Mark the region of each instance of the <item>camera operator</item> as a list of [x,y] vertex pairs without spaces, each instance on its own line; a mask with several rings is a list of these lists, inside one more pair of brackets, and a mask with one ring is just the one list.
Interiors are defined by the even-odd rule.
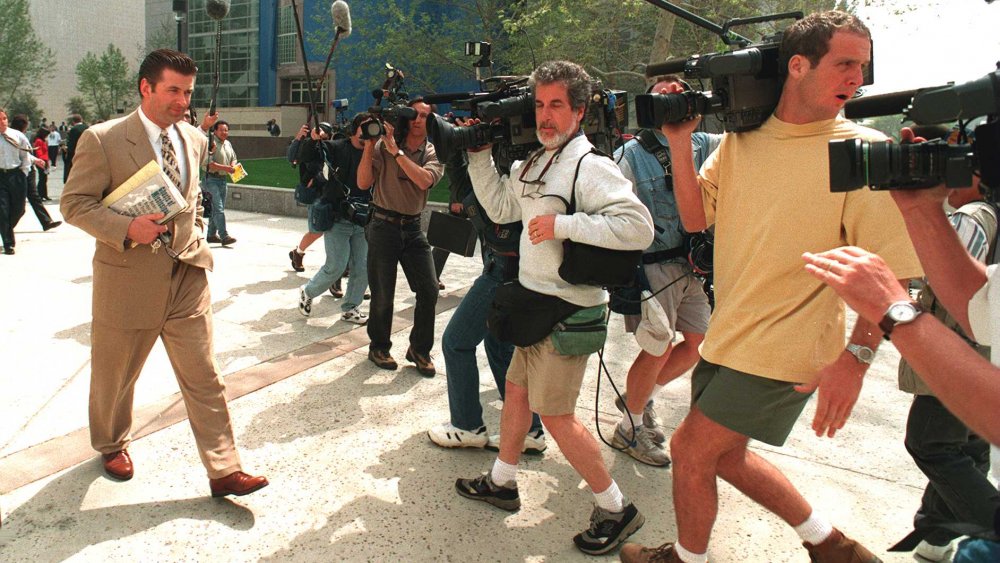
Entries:
[[[669,466],[671,460],[662,447],[665,436],[653,406],[653,395],[693,367],[699,358],[698,349],[708,325],[711,309],[700,279],[695,277],[689,264],[673,191],[669,144],[662,132],[646,129],[615,152],[615,158],[624,176],[632,182],[637,196],[650,211],[656,228],[653,244],[643,253],[643,271],[665,314],[666,332],[657,335],[656,353],[642,350],[629,369],[626,396],[615,402],[624,417],[615,428],[612,445],[639,461],[652,466]],[[718,145],[721,136],[698,132],[691,135],[695,166],[699,167]],[[655,77],[650,93],[666,94],[684,91],[686,86],[675,74]],[[629,315],[625,317],[626,330],[640,335],[641,316]],[[684,340],[675,347],[672,343],[676,330],[683,334]],[[633,439],[632,428],[637,431]]]
[[[368,246],[363,227],[353,216],[356,205],[367,205],[371,198],[370,191],[359,189],[356,183],[357,173],[362,157],[364,143],[361,139],[361,123],[371,118],[368,113],[358,113],[351,122],[353,135],[346,139],[329,140],[329,134],[321,129],[312,130],[311,141],[302,142],[299,158],[300,166],[308,171],[312,189],[322,189],[321,202],[328,205],[313,206],[318,214],[332,208],[335,217],[332,228],[323,233],[326,255],[325,263],[310,281],[300,288],[299,310],[306,318],[312,314],[312,301],[339,280],[349,264],[350,270],[346,293],[341,304],[342,320],[359,325],[367,324],[368,315],[360,310],[367,284],[367,260]],[[324,164],[329,164],[329,179],[323,176]],[[324,162],[324,153],[328,155],[329,161]]]
[[[454,312],[443,334],[441,346],[445,361],[450,415],[449,420],[428,430],[429,440],[442,447],[455,448],[462,447],[485,448],[496,451],[499,446],[499,435],[490,435],[484,425],[480,400],[480,374],[475,349],[483,342],[490,368],[502,400],[506,393],[506,376],[514,351],[514,344],[501,341],[487,330],[487,317],[498,286],[517,279],[519,255],[517,251],[523,228],[520,222],[497,225],[489,217],[475,198],[468,172],[467,151],[455,151],[445,164],[452,187],[458,186],[457,193],[466,193],[460,201],[463,213],[471,217],[479,232],[483,269]],[[531,425],[525,438],[524,453],[541,454],[547,447],[540,418],[533,412]]]
[[413,324],[406,359],[415,363],[420,374],[431,378],[436,372],[430,356],[434,335],[434,321],[438,287],[429,245],[420,225],[420,214],[426,206],[429,191],[443,176],[443,165],[438,161],[434,147],[427,139],[426,121],[433,109],[418,97],[407,103],[418,113],[414,120],[400,120],[398,131],[391,123],[383,122],[385,133],[379,140],[365,139],[361,163],[358,168],[357,185],[362,190],[375,189],[370,221],[367,232],[369,247],[368,276],[372,294],[368,332],[370,342],[369,360],[382,369],[395,370],[398,365],[390,354],[393,305],[398,263],[402,267],[410,286],[416,293]]
[[838,10],[810,14],[784,31],[779,57],[786,76],[775,112],[759,129],[726,135],[696,176],[692,163],[690,134],[698,120],[664,126],[673,156],[675,194],[686,231],[697,232],[716,224],[714,280],[717,302],[701,351],[703,358],[692,374],[692,409],[670,439],[674,465],[673,498],[680,540],[656,550],[630,544],[622,548],[623,561],[645,560],[658,550],[665,561],[706,562],[709,537],[719,507],[716,480],[720,477],[794,527],[814,562],[878,560],[871,552],[833,527],[774,466],[748,448],[750,438],[781,447],[813,391],[820,390],[812,427],[817,435],[833,437],[849,417],[880,336],[877,324],[859,318],[845,349],[844,304],[801,270],[799,258],[805,251],[849,244],[873,248],[890,258],[895,280],[917,277],[922,273],[897,213],[886,213],[888,196],[873,192],[830,193],[827,144],[832,139],[852,138],[885,139],[880,133],[856,125],[837,115],[863,82],[863,69],[870,63],[871,33],[858,18]]
[[[298,131],[286,150],[286,158],[292,166],[298,168],[300,173],[300,182],[306,184],[312,179],[310,174],[299,164],[301,145],[310,138],[310,130],[308,124],[303,124]],[[323,236],[323,232],[314,232],[310,226],[307,231],[302,237],[297,247],[288,252],[292,269],[297,272],[305,271],[303,260],[307,248],[318,239]],[[308,204],[307,209],[310,216],[313,212],[313,204]],[[307,221],[307,225],[311,226],[312,221]]]
[[[492,219],[500,224],[521,220],[529,232],[520,241],[519,285],[544,299],[557,297],[556,308],[569,303],[579,309],[603,306],[609,297],[601,287],[568,284],[558,273],[566,240],[620,250],[644,250],[652,240],[652,219],[612,160],[597,153],[580,127],[591,92],[591,79],[581,66],[565,61],[550,61],[536,68],[529,82],[534,94],[537,137],[543,146],[525,161],[515,161],[508,176],[500,176],[488,151],[469,152],[469,171],[477,198]],[[456,481],[458,494],[512,511],[521,507],[516,481],[517,465],[532,421],[531,412],[536,412],[568,461],[589,485],[596,501],[588,529],[573,538],[578,549],[591,555],[609,552],[642,526],[644,519],[632,503],[626,500],[605,466],[596,440],[574,414],[589,354],[563,355],[557,351],[550,334],[531,346],[517,346],[507,374],[505,399],[501,417],[499,455],[489,473],[476,478]],[[577,212],[567,216],[567,203],[575,197]]]
[[[891,194],[902,214],[908,231],[935,296],[963,331],[977,342],[992,347],[989,363],[965,340],[932,315],[922,314],[918,304],[913,304],[904,290],[890,283],[888,268],[880,256],[856,247],[844,247],[816,254],[804,253],[807,271],[834,289],[860,316],[890,328],[893,344],[939,400],[974,433],[996,446],[1000,443],[1000,427],[995,420],[1000,408],[1000,349],[1000,296],[996,265],[987,266],[969,253],[941,207],[949,191],[940,187],[924,190],[893,190]],[[1000,543],[983,540],[966,540],[958,548],[954,561],[985,561],[1000,559]],[[993,520],[981,516],[970,522],[1000,534],[1000,512],[994,503]],[[910,308],[909,319],[900,319],[898,313],[890,314],[890,304],[895,311]]]

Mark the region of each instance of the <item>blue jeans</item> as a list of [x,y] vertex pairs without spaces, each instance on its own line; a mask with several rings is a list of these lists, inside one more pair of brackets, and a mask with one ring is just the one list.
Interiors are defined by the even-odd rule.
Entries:
[[[505,279],[505,258],[495,257],[487,248],[484,252],[484,271],[475,281],[455,311],[443,335],[442,346],[445,361],[451,425],[464,430],[473,431],[484,425],[482,417],[483,410],[479,397],[479,370],[476,358],[476,349],[480,342],[485,342],[486,355],[501,398],[504,398],[506,375],[514,350],[513,344],[502,343],[490,334],[486,324],[487,316],[497,288]],[[541,429],[541,423],[537,414],[533,414],[531,430]]]
[[953,563],[979,563],[1000,561],[1000,543],[983,539],[973,538],[968,538],[959,543],[959,546],[953,559]]
[[[939,523],[970,523],[992,528],[994,515],[1000,505],[1000,494],[987,478],[989,466],[989,444],[971,431],[959,420],[934,396],[914,396],[907,422],[905,446],[919,468],[929,479],[921,504],[914,518],[914,529],[926,528]],[[935,528],[924,538],[932,545],[944,545],[960,534]]]
[[204,189],[210,193],[212,197],[212,208],[207,233],[208,236],[218,236],[223,239],[229,236],[226,226],[226,221],[224,213],[227,190],[227,183],[224,178],[220,178],[210,175],[206,175],[204,182]]
[[368,278],[372,295],[367,329],[371,350],[387,352],[391,349],[391,334],[394,298],[397,275],[397,266],[401,265],[409,285],[416,295],[416,304],[414,310],[414,321],[410,334],[410,346],[413,351],[429,357],[433,345],[435,309],[438,296],[438,284],[431,255],[431,248],[417,221],[403,226],[388,222],[373,217],[368,226]]
[[323,234],[326,256],[325,263],[304,288],[307,297],[316,298],[330,288],[332,284],[342,276],[346,267],[350,264],[350,273],[346,292],[340,308],[345,312],[357,307],[362,303],[364,292],[368,285],[367,268],[368,243],[365,239],[363,228],[349,221],[337,220],[332,228]]

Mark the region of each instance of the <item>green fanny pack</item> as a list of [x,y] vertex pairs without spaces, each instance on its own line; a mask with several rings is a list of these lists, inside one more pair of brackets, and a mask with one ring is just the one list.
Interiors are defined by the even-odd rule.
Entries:
[[563,355],[587,355],[599,351],[604,345],[607,335],[607,306],[603,304],[596,306],[582,309],[571,315],[555,325],[551,338],[553,344],[557,352]]

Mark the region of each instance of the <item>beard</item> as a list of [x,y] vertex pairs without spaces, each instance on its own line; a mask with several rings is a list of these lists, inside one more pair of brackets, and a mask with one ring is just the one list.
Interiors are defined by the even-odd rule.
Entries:
[[540,143],[544,146],[546,150],[555,150],[567,142],[576,132],[579,126],[578,124],[576,129],[565,131],[557,131],[549,136],[543,137],[541,129],[536,129],[536,137]]

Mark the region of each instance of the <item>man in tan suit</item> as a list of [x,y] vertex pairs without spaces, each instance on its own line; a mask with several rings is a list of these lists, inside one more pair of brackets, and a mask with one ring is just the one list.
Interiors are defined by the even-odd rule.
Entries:
[[[203,237],[201,193],[198,187],[198,167],[205,157],[208,140],[182,118],[193,91],[197,69],[192,59],[177,51],[162,49],[150,53],[140,66],[139,90],[142,97],[140,108],[128,116],[91,127],[82,135],[60,203],[65,220],[97,238],[93,264],[92,370],[90,400],[90,426],[92,446],[103,455],[105,471],[114,479],[129,480],[134,470],[127,448],[131,438],[132,406],[135,382],[156,339],[161,337],[177,378],[201,458],[207,470],[212,496],[248,494],[268,485],[266,478],[250,476],[242,471],[224,393],[224,384],[213,357],[211,302],[206,272],[213,267],[212,256]],[[165,226],[156,223],[161,214],[127,217],[103,207],[101,200],[146,164],[155,159],[169,176],[175,178],[190,207]]]

